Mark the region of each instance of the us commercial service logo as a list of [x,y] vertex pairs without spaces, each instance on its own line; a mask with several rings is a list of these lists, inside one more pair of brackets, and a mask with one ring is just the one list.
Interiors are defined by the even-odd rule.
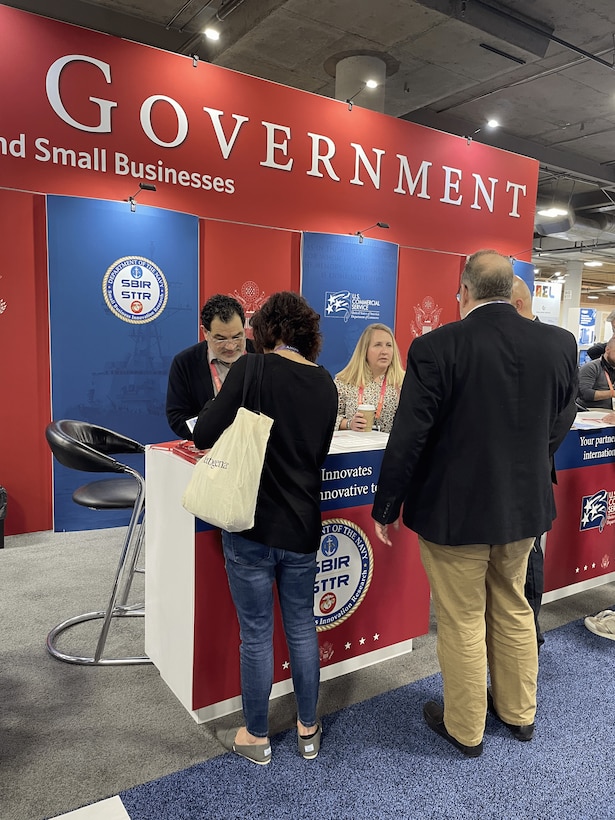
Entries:
[[582,502],[580,524],[580,531],[597,528],[601,533],[605,526],[615,524],[615,492],[609,491],[602,489],[597,492],[589,496],[582,496]]
[[330,629],[347,619],[363,600],[370,585],[373,572],[373,555],[371,545],[365,533],[350,520],[342,519],[331,519],[323,522],[320,547],[317,557],[317,570],[314,593],[314,614],[318,632]]
[[324,312],[326,317],[331,318],[340,318],[347,322],[351,319],[361,319],[373,322],[380,320],[380,301],[375,299],[370,299],[364,298],[358,293],[353,293],[347,290],[343,290],[333,292],[325,291],[325,303]]
[[115,261],[108,269],[103,279],[102,288],[106,304],[115,316],[123,321],[134,324],[144,324],[153,320],[164,311],[168,297],[168,285],[160,268],[150,260],[142,257],[124,257]]

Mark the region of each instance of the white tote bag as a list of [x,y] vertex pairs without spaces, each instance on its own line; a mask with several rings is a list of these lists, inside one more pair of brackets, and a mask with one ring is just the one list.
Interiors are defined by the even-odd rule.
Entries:
[[[273,421],[270,417],[241,406],[233,422],[195,466],[182,500],[185,509],[200,519],[229,532],[238,532],[251,529],[254,525],[255,509],[267,445]],[[260,409],[260,391],[263,363],[262,356],[247,354],[251,357],[247,364],[244,382],[242,406],[245,402],[246,393],[251,381],[251,372],[256,368],[256,396],[257,410]]]

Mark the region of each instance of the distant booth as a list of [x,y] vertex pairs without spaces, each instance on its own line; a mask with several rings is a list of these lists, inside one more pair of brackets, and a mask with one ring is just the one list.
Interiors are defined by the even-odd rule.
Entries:
[[577,423],[581,429],[571,429],[556,455],[557,484],[554,489],[558,515],[545,540],[545,594],[542,601],[549,602],[615,580],[615,425],[606,425],[602,419],[605,410],[577,414]]

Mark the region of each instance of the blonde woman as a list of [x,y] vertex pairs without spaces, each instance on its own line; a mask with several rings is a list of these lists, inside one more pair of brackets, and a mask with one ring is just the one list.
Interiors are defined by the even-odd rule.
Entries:
[[365,429],[366,419],[357,409],[360,404],[371,404],[376,408],[374,429],[390,433],[398,404],[400,391],[405,373],[402,367],[400,354],[391,329],[384,324],[376,323],[366,327],[358,341],[348,365],[336,375],[335,382],[338,392],[338,404],[337,429],[361,432]]

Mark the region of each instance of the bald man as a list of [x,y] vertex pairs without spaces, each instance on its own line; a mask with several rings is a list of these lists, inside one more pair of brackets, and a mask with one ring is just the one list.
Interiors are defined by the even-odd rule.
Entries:
[[533,321],[537,319],[532,310],[532,301],[533,297],[527,284],[518,276],[514,276],[513,285],[511,298],[511,302],[521,316]]
[[[437,651],[443,678],[444,704],[429,700],[422,712],[429,728],[467,757],[478,757],[482,752],[488,702],[516,739],[528,742],[533,737],[536,706],[537,650],[533,613],[523,593],[524,573],[536,533],[551,529],[555,511],[551,482],[551,455],[565,438],[574,419],[577,384],[577,342],[568,330],[520,318],[510,301],[514,274],[509,258],[487,248],[468,257],[459,284],[460,321],[451,322],[413,340],[408,353],[406,378],[380,471],[372,512],[377,537],[390,546],[403,505],[403,524],[418,534],[421,559],[429,580],[437,623]],[[487,666],[490,672],[491,702],[487,692]]]
[[[529,554],[524,592],[527,600],[533,610],[538,649],[544,644],[544,637],[539,624],[539,616],[544,588],[544,556],[541,545],[541,537],[537,536]],[[511,297],[511,302],[521,316],[532,321],[539,321],[532,311],[532,293],[524,280],[515,275],[513,282]]]

